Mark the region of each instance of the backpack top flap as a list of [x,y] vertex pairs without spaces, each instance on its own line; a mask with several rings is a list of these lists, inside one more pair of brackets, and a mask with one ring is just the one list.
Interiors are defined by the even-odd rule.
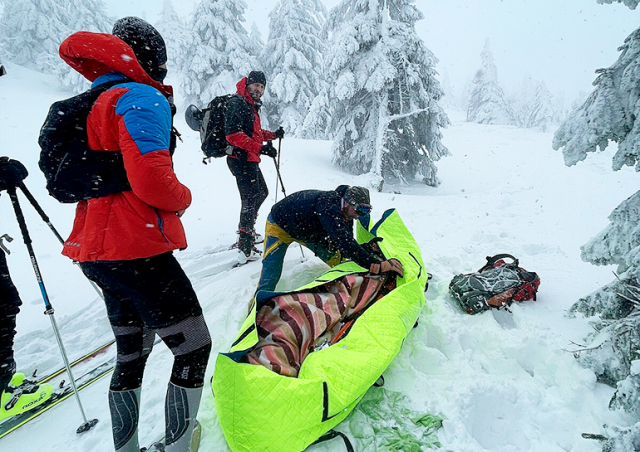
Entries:
[[89,149],[86,125],[88,115],[98,97],[108,89],[123,81],[114,81],[102,84],[76,96],[53,104],[40,131],[39,142],[41,149],[39,165],[47,180],[47,189],[52,197],[63,203],[74,203],[81,200],[100,197],[130,189],[121,152],[96,151]]

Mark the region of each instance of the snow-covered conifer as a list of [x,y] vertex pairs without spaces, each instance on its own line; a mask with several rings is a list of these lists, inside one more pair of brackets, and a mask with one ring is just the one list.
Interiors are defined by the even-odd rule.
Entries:
[[455,95],[454,90],[448,72],[444,71],[442,77],[442,84],[443,96],[440,102],[441,105],[446,108],[456,108],[458,103],[458,99]]
[[[250,29],[249,36],[249,42],[248,42],[252,55],[258,58],[261,58],[261,55],[264,48],[264,42],[260,31],[256,23],[252,22]],[[263,61],[259,61],[260,65],[264,67]]]
[[112,23],[106,15],[106,8],[104,0],[7,0],[0,21],[0,55],[14,62],[40,71],[56,74],[63,85],[67,86],[78,92],[89,86],[85,79],[61,60],[58,55],[59,46],[66,37],[77,31],[110,32]]
[[7,0],[0,21],[0,56],[5,57],[15,63],[43,71],[50,63],[51,56],[56,55],[61,42],[69,33],[69,28],[65,19],[66,9],[62,0]]
[[324,82],[324,87],[311,103],[309,111],[304,120],[302,125],[298,130],[297,135],[302,138],[313,139],[331,139],[332,135],[329,129],[329,124],[331,112],[331,105],[328,96],[328,86]]
[[640,2],[640,0],[597,0],[598,4],[602,4],[623,3],[630,8],[630,9],[635,10],[637,6]]
[[473,80],[473,84],[467,109],[467,121],[482,124],[489,124],[504,125],[513,124],[513,114],[505,99],[505,95],[498,81],[498,74],[493,55],[491,51],[489,39],[487,39],[483,50],[481,53],[481,68],[477,71]]
[[523,128],[530,128],[537,127],[546,132],[549,127],[554,124],[557,114],[554,105],[554,98],[543,81],[526,79],[518,93],[514,97],[511,107],[516,125]]
[[196,7],[188,27],[194,34],[194,39],[185,50],[185,58],[181,81],[183,92],[187,99],[205,105],[213,98],[219,95],[234,92],[237,81],[248,74],[251,70],[260,69],[249,44],[249,34],[243,26],[244,14],[247,6],[244,0],[201,0]]
[[[570,313],[580,312],[588,316],[600,315],[594,325],[596,332],[591,335],[587,348],[579,353],[579,362],[593,370],[604,381],[618,387],[610,406],[622,408],[638,416],[637,404],[640,392],[638,357],[640,353],[640,190],[620,204],[609,217],[611,224],[581,248],[583,260],[599,265],[618,265],[616,280],[581,299],[572,306]],[[640,122],[636,120],[640,112],[640,104],[636,101],[640,96],[640,28],[626,38],[618,60],[609,68],[596,70],[599,74],[594,83],[595,89],[583,104],[572,112],[556,132],[553,141],[554,150],[563,148],[565,164],[570,166],[585,159],[589,153],[605,149],[610,140],[618,143],[618,149],[613,158],[613,171],[618,170],[625,166],[635,166],[636,171],[640,171]],[[640,431],[637,426],[619,434],[604,445],[604,450],[632,450],[618,448],[630,443],[640,444]]]
[[609,68],[597,70],[598,76],[594,82],[595,89],[583,105],[578,109],[574,110],[556,132],[554,137],[553,146],[556,150],[562,148],[565,162],[569,166],[585,159],[588,153],[606,149],[610,140],[618,143],[618,149],[613,158],[613,169],[618,170],[625,165],[636,166],[636,170],[640,172],[640,121],[635,120],[640,114],[640,103],[636,102],[640,94],[640,28],[626,38],[624,44],[619,48],[622,52],[617,61]]
[[183,50],[188,47],[193,40],[193,34],[187,30],[184,21],[176,11],[171,0],[164,0],[163,7],[160,19],[154,26],[164,38],[167,48],[168,67],[169,73],[179,74],[183,68],[185,55]]
[[281,0],[270,13],[269,33],[268,40],[262,54],[266,72],[269,78],[267,89],[269,96],[264,105],[270,105],[269,114],[272,123],[283,126],[286,131],[296,135],[310,109],[312,102],[321,90],[323,78],[322,69],[322,60],[326,36],[322,33],[327,16],[326,7],[318,0]]
[[371,185],[380,187],[385,178],[395,178],[405,181],[412,180],[419,175],[426,184],[435,186],[439,183],[434,162],[449,153],[441,141],[441,129],[449,124],[448,118],[438,103],[443,93],[434,68],[437,60],[416,34],[415,23],[423,17],[411,0],[345,0],[331,10],[328,25],[330,36],[327,48],[326,76],[328,85],[327,100],[332,112],[330,130],[333,137],[333,159],[338,166],[356,174],[372,174]]

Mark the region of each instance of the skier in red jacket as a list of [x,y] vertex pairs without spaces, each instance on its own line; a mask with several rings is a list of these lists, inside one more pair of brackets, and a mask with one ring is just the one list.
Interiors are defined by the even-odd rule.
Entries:
[[131,190],[78,202],[72,233],[65,243],[63,254],[79,262],[83,272],[103,289],[107,311],[117,342],[117,364],[110,384],[109,399],[116,452],[139,452],[138,425],[142,376],[157,333],[174,354],[174,362],[166,398],[166,452],[189,451],[211,346],[211,341],[199,302],[189,280],[171,252],[188,246],[180,218],[191,202],[191,193],[178,179],[173,170],[171,154],[172,106],[172,88],[162,84],[166,71],[166,48],[163,38],[150,24],[134,16],[116,21],[112,35],[87,32],[74,33],[61,44],[60,55],[71,66],[93,82],[93,86],[112,81],[121,81],[100,95],[87,118],[88,145],[92,150],[121,152]]
[[264,144],[264,142],[284,137],[284,130],[280,127],[275,133],[262,128],[259,113],[262,104],[261,100],[266,84],[266,77],[262,71],[251,71],[249,75],[241,79],[237,84],[237,96],[233,96],[229,101],[225,115],[225,133],[227,142],[233,146],[233,153],[226,158],[228,166],[236,180],[242,203],[238,231],[239,236],[237,244],[243,260],[258,260],[261,254],[255,247],[255,224],[259,209],[268,195],[267,186],[259,166],[261,154],[271,157],[277,156],[277,151],[270,143]]

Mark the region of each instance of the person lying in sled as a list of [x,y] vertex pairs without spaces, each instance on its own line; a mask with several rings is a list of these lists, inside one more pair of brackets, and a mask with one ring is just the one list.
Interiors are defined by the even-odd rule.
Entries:
[[353,220],[370,215],[371,209],[369,191],[364,187],[341,185],[332,191],[306,190],[293,193],[274,205],[268,217],[265,231],[264,250],[261,274],[257,290],[274,291],[281,276],[284,258],[288,247],[292,242],[300,243],[311,250],[317,256],[332,267],[347,259],[351,260],[375,275],[392,271],[403,277],[402,264],[396,259],[382,260],[369,252],[356,241],[353,234]]

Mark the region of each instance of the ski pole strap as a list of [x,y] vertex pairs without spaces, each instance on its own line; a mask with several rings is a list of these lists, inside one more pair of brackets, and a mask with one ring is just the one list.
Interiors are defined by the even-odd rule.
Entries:
[[333,439],[337,437],[341,437],[344,441],[347,452],[354,452],[354,449],[348,437],[344,433],[334,430],[329,430],[329,431],[316,440],[312,445],[319,444],[319,443]]

